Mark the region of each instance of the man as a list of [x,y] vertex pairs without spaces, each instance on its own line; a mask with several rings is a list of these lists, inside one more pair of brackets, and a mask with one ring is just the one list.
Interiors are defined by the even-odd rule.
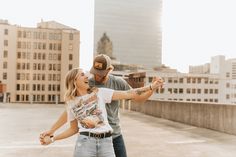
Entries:
[[[100,55],[96,56],[93,62],[93,66],[90,71],[95,76],[89,80],[89,84],[90,86],[110,88],[116,90],[127,90],[131,89],[131,88],[127,82],[123,79],[109,74],[113,69],[113,67],[111,64],[111,60],[108,56],[104,55]],[[108,121],[111,126],[113,130],[112,136],[113,138],[113,145],[116,157],[127,157],[125,145],[121,131],[120,125],[119,112],[119,102],[117,101],[112,101],[111,104],[106,104],[107,115],[108,117]],[[48,135],[50,136],[54,134],[55,131],[67,122],[67,113],[65,110],[63,113],[57,121],[51,128],[50,130],[43,133],[40,136],[41,139]],[[135,100],[138,101],[142,101],[147,98],[153,93],[149,93],[151,94],[146,96],[148,97],[140,100]],[[41,140],[42,145],[43,144],[43,140]]]

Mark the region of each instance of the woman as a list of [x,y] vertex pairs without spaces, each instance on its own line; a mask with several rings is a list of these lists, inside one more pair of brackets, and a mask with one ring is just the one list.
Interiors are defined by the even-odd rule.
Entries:
[[132,90],[126,91],[115,91],[111,89],[103,88],[90,88],[88,84],[88,77],[84,73],[82,69],[77,68],[71,70],[67,73],[65,83],[66,87],[65,100],[67,105],[68,119],[70,122],[70,128],[59,134],[53,137],[45,137],[40,143],[49,144],[57,140],[60,140],[71,136],[75,134],[79,131],[80,133],[77,140],[74,153],[74,157],[88,157],[92,156],[107,157],[114,157],[114,150],[112,144],[112,139],[111,135],[112,129],[109,124],[107,119],[107,115],[105,107],[105,104],[111,102],[111,100],[129,99],[133,99],[139,97],[145,96],[145,94],[151,94],[148,92],[151,92],[162,86],[162,79],[156,79],[151,85],[144,87]]

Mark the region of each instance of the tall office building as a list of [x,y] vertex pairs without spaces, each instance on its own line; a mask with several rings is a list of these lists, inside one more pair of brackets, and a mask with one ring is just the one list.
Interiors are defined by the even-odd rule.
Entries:
[[148,0],[144,1],[130,0],[95,0],[94,32],[94,51],[96,51],[98,42],[102,37],[104,33],[109,37],[112,43],[113,47],[113,52],[112,56],[114,57],[123,64],[133,64],[142,65],[145,67],[149,67],[160,66],[162,62],[162,41],[161,22],[161,18],[162,0]]
[[79,66],[79,62],[80,32],[77,30],[56,22],[54,21],[46,22],[42,22],[38,24],[37,28],[22,27],[14,25],[10,25],[6,20],[0,20],[0,81],[6,85],[6,100],[12,102],[48,102],[63,101],[64,89],[64,78],[69,69]]

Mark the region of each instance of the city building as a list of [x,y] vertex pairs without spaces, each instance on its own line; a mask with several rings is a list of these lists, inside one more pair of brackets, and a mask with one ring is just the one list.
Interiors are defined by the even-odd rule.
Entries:
[[146,84],[151,82],[153,77],[158,76],[162,77],[165,81],[164,88],[160,90],[157,90],[155,94],[151,97],[151,99],[156,100],[177,101],[181,101],[202,102],[211,102],[218,103],[222,100],[219,99],[220,91],[219,79],[218,75],[210,74],[194,74],[188,73],[190,74],[174,72],[170,73],[164,72],[151,71],[147,71],[146,82]]
[[[108,56],[112,50],[112,57],[116,58],[121,64],[130,64],[142,66],[146,68],[150,68],[157,67],[161,66],[162,62],[162,39],[161,20],[162,4],[162,0],[148,0],[144,1],[128,0],[95,0],[94,21],[94,51],[98,50],[99,45],[98,44],[100,40],[104,35],[104,32],[109,38],[109,43],[112,43],[113,48],[109,48]],[[96,56],[97,52],[94,52]]]
[[[208,70],[207,70],[209,74],[213,74],[218,76],[219,80],[219,101],[220,99],[221,103],[225,103],[236,104],[236,58],[228,59],[226,61],[225,56],[221,55],[218,56],[215,56],[211,58],[211,62],[206,64],[208,64],[211,66],[208,66]],[[198,66],[191,66],[191,68],[189,68],[189,72],[192,73],[200,73],[202,72],[195,70],[200,67],[204,67],[206,65],[200,65]]]
[[54,103],[63,101],[64,91],[64,78],[68,70],[79,66],[80,40],[80,32],[77,30],[54,21],[45,22],[41,21],[36,28],[23,27],[9,24],[7,20],[0,20],[0,74],[0,79],[4,85],[6,83],[6,92],[8,97],[7,101],[14,102],[35,102],[39,103],[50,102]]

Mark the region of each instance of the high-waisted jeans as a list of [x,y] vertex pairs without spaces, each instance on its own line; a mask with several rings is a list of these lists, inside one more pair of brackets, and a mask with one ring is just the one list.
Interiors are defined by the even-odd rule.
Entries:
[[112,137],[102,138],[96,138],[83,135],[79,135],[77,139],[74,153],[74,157],[115,157],[112,141]]

